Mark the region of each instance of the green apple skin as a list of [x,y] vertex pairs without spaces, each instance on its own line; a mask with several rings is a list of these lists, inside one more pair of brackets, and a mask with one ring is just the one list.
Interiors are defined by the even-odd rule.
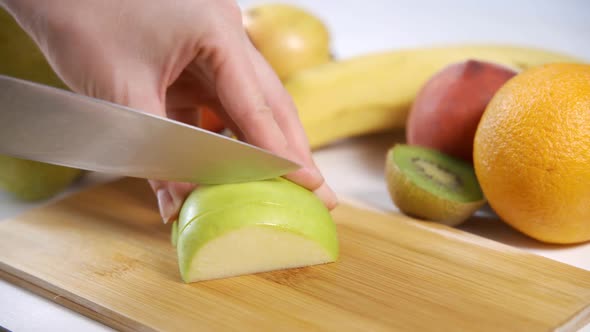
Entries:
[[48,85],[59,88],[67,89],[67,87],[50,66],[44,55],[32,39],[21,27],[10,14],[0,7],[0,43],[2,50],[0,53],[0,74],[1,74]]
[[24,201],[37,201],[47,199],[57,194],[65,189],[83,174],[82,170],[64,167],[6,156],[0,154],[0,188],[7,192],[17,199]]
[[336,227],[329,211],[319,199],[311,191],[282,178],[268,180],[207,186],[200,186],[190,194],[184,203],[179,216],[177,250],[181,276],[185,282],[189,282],[189,273],[194,255],[207,243],[227,233],[244,227],[253,226],[271,227],[277,231],[291,232],[319,244],[334,261],[339,257],[339,246]]
[[[0,43],[2,50],[0,54],[0,74],[31,81],[67,90],[67,87],[54,71],[47,61],[44,55],[32,39],[20,26],[8,12],[0,7]],[[80,170],[5,156],[0,156],[0,187],[12,194],[19,199],[29,201],[34,201],[48,198],[62,190],[82,173]]]
[[178,234],[178,223],[176,220],[172,223],[171,232],[171,243],[173,247],[175,247],[177,246]]
[[205,212],[209,213],[214,210],[226,210],[232,205],[240,205],[249,204],[255,202],[268,202],[311,212],[320,215],[329,212],[319,202],[317,198],[314,194],[302,187],[282,178],[269,179],[269,180],[230,184],[216,185],[203,185],[199,187],[189,195],[180,211],[178,221],[178,228],[181,232],[191,221]]

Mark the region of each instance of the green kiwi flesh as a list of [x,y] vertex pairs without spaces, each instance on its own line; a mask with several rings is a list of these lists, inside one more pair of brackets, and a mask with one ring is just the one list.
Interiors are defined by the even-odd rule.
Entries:
[[387,186],[392,200],[401,212],[409,216],[445,224],[451,226],[459,225],[467,219],[478,209],[484,205],[486,201],[477,179],[472,165],[433,149],[403,144],[397,144],[388,151],[386,161],[386,174]]

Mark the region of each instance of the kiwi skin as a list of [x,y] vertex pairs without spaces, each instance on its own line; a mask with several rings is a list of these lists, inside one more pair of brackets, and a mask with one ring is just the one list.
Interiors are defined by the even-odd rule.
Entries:
[[393,202],[399,209],[403,213],[411,217],[439,223],[452,227],[460,225],[464,222],[487,202],[483,195],[480,200],[470,201],[466,202],[456,201],[441,197],[418,186],[411,181],[398,166],[394,160],[393,155],[395,146],[388,150],[386,160],[385,175],[387,183],[387,188]]

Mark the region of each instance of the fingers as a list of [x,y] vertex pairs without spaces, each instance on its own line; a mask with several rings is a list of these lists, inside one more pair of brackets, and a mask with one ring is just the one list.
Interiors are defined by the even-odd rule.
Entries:
[[[196,185],[191,183],[169,182],[163,181],[147,180],[156,196],[160,214],[164,223],[175,220],[178,216],[180,210],[187,196],[195,189]],[[173,109],[166,109],[164,102],[157,98],[153,97],[157,95],[155,92],[150,94],[148,88],[147,91],[140,91],[130,90],[128,97],[128,102],[129,106],[154,114],[161,116],[165,116],[187,124],[194,124],[196,120],[194,109],[190,109],[178,107]]]
[[336,196],[327,186],[317,167],[313,163],[306,138],[299,122],[295,108],[288,95],[283,89],[281,83],[273,72],[263,60],[253,57],[246,35],[238,34],[232,37],[226,37],[226,43],[221,47],[223,51],[221,56],[213,57],[211,65],[214,75],[217,93],[222,107],[243,134],[247,142],[269,150],[281,156],[303,164],[304,168],[286,176],[293,181],[315,192],[329,209],[336,205]]
[[224,53],[226,60],[219,64],[212,64],[214,68],[217,67],[215,81],[216,89],[221,106],[243,134],[246,141],[276,153],[286,158],[293,159],[289,152],[289,146],[286,138],[275,119],[272,111],[266,101],[252,65],[245,51],[243,42],[234,40]]
[[186,124],[193,125],[197,123],[199,119],[196,106],[192,106],[188,107],[183,107],[169,108],[165,111],[168,118],[181,122]]
[[149,180],[149,184],[156,195],[159,209],[162,219],[165,224],[178,218],[179,212],[187,196],[196,188],[195,184],[175,182],[169,182]]
[[273,111],[276,120],[288,140],[291,147],[306,167],[286,176],[286,177],[295,182],[300,183],[314,191],[330,209],[334,208],[337,204],[337,197],[325,181],[315,163],[311,154],[308,141],[303,127],[299,119],[296,108],[290,96],[284,88],[281,81],[259,52],[249,43],[249,51],[250,57],[256,71],[267,102]]

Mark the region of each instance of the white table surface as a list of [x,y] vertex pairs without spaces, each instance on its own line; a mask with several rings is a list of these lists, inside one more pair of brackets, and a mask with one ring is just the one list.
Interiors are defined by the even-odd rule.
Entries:
[[[337,57],[345,57],[392,48],[424,46],[443,43],[470,42],[476,43],[495,42],[543,47],[569,53],[590,60],[590,1],[580,0],[554,1],[548,0],[540,1],[528,0],[514,1],[500,0],[485,2],[451,0],[443,2],[422,0],[418,1],[327,1],[301,0],[288,2],[298,4],[312,10],[324,20],[332,31],[333,51]],[[389,135],[377,135],[343,142],[316,152],[315,156],[319,166],[329,182],[339,195],[357,200],[380,209],[396,210],[388,197],[383,178],[383,154],[394,138]],[[47,300],[0,280],[0,325],[13,331],[109,331],[107,327]],[[590,244],[563,247],[540,244],[516,232],[500,222],[467,222],[461,229],[520,248],[553,259],[585,269],[590,270]],[[13,200],[0,192],[0,220],[39,205],[48,203],[24,204]],[[93,174],[61,196],[63,196],[113,178],[100,174]],[[237,1],[242,6],[247,6],[258,1]],[[590,332],[590,325],[581,330]]]

